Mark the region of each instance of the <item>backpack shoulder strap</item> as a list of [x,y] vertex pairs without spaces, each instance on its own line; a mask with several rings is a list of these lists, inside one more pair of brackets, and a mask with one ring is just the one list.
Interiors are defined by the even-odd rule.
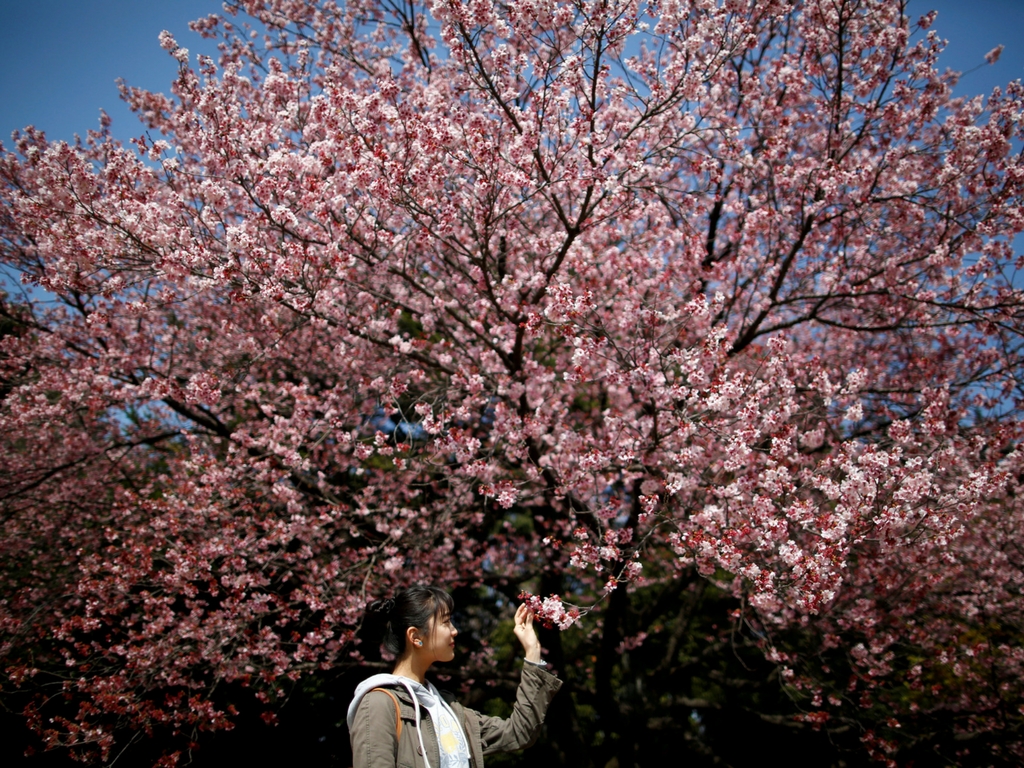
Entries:
[[377,691],[386,693],[392,700],[395,708],[396,720],[396,739],[400,739],[402,728],[402,721],[399,702],[397,696],[389,689],[380,687],[372,688],[370,692]]

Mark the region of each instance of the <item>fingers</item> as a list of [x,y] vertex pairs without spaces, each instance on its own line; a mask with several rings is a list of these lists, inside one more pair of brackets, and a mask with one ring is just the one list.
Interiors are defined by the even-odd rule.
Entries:
[[525,604],[520,604],[516,611],[514,619],[516,629],[525,628],[531,628],[535,617],[534,612]]
[[535,614],[526,604],[520,604],[516,610],[515,617],[514,633],[522,645],[527,661],[540,662],[542,652],[536,630],[533,625]]

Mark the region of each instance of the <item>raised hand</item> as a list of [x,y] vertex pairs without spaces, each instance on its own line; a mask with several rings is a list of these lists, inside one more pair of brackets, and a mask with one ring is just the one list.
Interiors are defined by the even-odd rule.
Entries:
[[525,658],[530,662],[541,662],[541,645],[533,624],[534,614],[525,604],[521,604],[516,611],[515,618],[514,634],[523,646]]

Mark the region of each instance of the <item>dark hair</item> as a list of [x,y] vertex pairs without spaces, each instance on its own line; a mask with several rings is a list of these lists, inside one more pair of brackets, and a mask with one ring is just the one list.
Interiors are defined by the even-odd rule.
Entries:
[[417,585],[400,592],[395,598],[376,601],[369,606],[369,610],[373,613],[379,614],[384,621],[382,644],[387,651],[397,657],[405,651],[406,631],[410,626],[425,632],[431,619],[440,619],[450,615],[454,606],[454,601],[448,593],[439,587]]

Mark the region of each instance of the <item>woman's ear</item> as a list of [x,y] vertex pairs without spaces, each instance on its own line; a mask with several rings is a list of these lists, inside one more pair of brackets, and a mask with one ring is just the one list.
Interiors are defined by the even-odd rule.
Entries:
[[405,634],[406,640],[406,647],[410,648],[422,646],[422,640],[418,629],[414,627],[408,627]]

